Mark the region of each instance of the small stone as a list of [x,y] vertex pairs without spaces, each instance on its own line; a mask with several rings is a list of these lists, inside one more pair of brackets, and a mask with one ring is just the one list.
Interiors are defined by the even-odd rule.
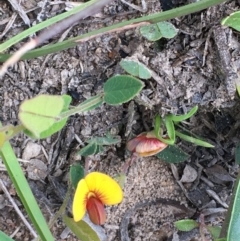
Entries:
[[46,178],[47,174],[47,168],[46,164],[42,161],[37,159],[32,159],[30,162],[28,168],[27,166],[28,178],[29,178],[33,180],[42,180]]
[[185,169],[184,167],[184,172],[182,177],[180,181],[182,182],[189,183],[194,182],[196,179],[198,175],[197,176],[197,171],[192,167],[190,165],[186,165]]
[[26,160],[30,160],[30,159],[34,158],[40,154],[41,150],[41,146],[39,144],[31,142],[32,141],[29,141],[26,146],[23,152],[22,159]]

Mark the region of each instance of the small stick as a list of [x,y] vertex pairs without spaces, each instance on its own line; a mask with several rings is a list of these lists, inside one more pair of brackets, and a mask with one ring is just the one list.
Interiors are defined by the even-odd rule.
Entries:
[[132,4],[124,0],[121,0],[121,2],[133,8],[134,9],[144,13],[147,12],[148,8],[147,9],[147,5],[145,1],[146,0],[141,0],[142,4],[142,7],[140,7],[134,4]]
[[225,208],[226,208],[230,207],[224,202],[223,202],[217,194],[217,193],[209,189],[205,191],[208,193],[207,194],[211,197],[212,197],[220,204]]
[[8,0],[12,6],[18,13],[21,17],[26,25],[30,26],[30,21],[27,15],[21,6],[18,2],[17,0]]
[[8,67],[9,67],[16,63],[24,54],[30,50],[31,50],[42,44],[49,39],[59,34],[82,19],[84,19],[90,16],[94,15],[99,12],[101,8],[113,1],[114,0],[100,0],[87,7],[81,11],[55,24],[48,28],[47,28],[39,34],[39,36],[31,40],[25,44],[11,57],[3,64],[1,69],[0,70],[0,77],[2,77],[7,71]]
[[212,34],[213,30],[213,26],[209,31],[206,39],[204,50],[203,57],[203,59],[202,68],[205,64],[205,62],[207,54],[208,47],[210,42],[210,38]]
[[22,220],[23,222],[27,227],[34,237],[35,239],[38,236],[31,226],[26,219],[20,210],[17,205],[14,201],[4,184],[0,178],[0,186],[1,188],[4,192],[6,196],[7,196],[14,208],[17,213]]
[[18,14],[14,13],[8,22],[3,32],[2,33],[1,35],[0,33],[0,39],[2,39],[6,34],[12,26],[17,16],[17,15]]

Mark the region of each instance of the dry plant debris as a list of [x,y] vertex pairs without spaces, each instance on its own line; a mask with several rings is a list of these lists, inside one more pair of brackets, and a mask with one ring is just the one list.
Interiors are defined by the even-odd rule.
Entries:
[[[218,27],[220,19],[239,7],[238,2],[232,1],[189,16],[179,18],[171,21],[181,30],[177,37],[169,41],[163,40],[156,43],[151,43],[142,38],[137,30],[131,29],[118,33],[112,33],[81,43],[77,47],[43,58],[21,61],[7,73],[0,86],[1,119],[3,123],[16,123],[19,104],[24,100],[41,93],[59,94],[67,93],[71,95],[76,103],[99,92],[104,81],[113,74],[122,73],[119,63],[122,58],[135,56],[159,77],[160,81],[151,80],[146,82],[146,87],[134,104],[115,107],[103,106],[87,114],[75,116],[60,134],[34,144],[43,147],[46,155],[42,150],[26,158],[25,150],[27,141],[25,136],[21,135],[11,141],[19,158],[24,159],[36,159],[48,168],[48,178],[43,177],[30,182],[47,220],[58,208],[66,191],[67,172],[70,164],[76,161],[84,162],[75,152],[90,138],[109,131],[122,137],[122,142],[116,146],[108,147],[90,163],[95,170],[106,172],[114,176],[122,166],[124,160],[126,137],[140,133],[152,127],[151,119],[157,113],[184,113],[186,108],[198,104],[201,108],[199,115],[193,118],[187,128],[216,143],[216,148],[210,151],[180,143],[179,144],[191,157],[188,164],[198,172],[195,188],[191,189],[195,183],[191,182],[182,184],[187,195],[187,201],[182,190],[174,179],[170,167],[153,157],[138,161],[130,170],[125,188],[125,199],[118,207],[108,207],[108,218],[105,228],[109,240],[122,240],[119,234],[122,217],[133,209],[128,228],[130,240],[162,240],[174,237],[173,221],[181,218],[176,211],[161,204],[142,206],[139,210],[135,210],[139,203],[150,203],[159,198],[172,199],[189,207],[189,200],[207,216],[210,222],[221,225],[225,209],[229,204],[229,196],[232,188],[231,179],[235,177],[237,168],[233,163],[233,150],[239,139],[239,102],[232,90],[237,72],[240,68],[239,51],[236,34],[230,30]],[[10,2],[0,2],[0,31],[4,33],[0,41],[5,41],[23,30],[26,23],[31,25],[41,11],[38,6],[39,1],[22,1],[21,10],[21,18],[16,17]],[[103,26],[142,14],[123,4],[114,1],[103,9],[102,17],[94,17],[82,20],[78,24],[67,31],[58,41],[70,36],[75,36]],[[0,230],[12,235],[15,240],[31,240],[31,234],[16,214],[9,200],[1,190],[0,197],[2,207],[0,217]],[[64,225],[60,222],[55,224],[52,230],[57,240],[77,240],[70,232],[63,237]],[[22,207],[5,172],[1,170],[0,177],[17,206],[23,211]],[[221,176],[219,183],[213,181],[209,174],[219,172],[214,165],[220,165],[225,171],[224,180]],[[63,10],[58,6],[50,5],[50,1],[45,1],[48,6],[44,11],[47,17]],[[148,12],[154,12],[160,9],[160,2],[147,0]],[[26,172],[30,172],[31,163],[25,162],[21,165]],[[184,173],[185,164],[176,166],[179,175]],[[190,240],[187,236],[180,236],[181,241]],[[130,124],[125,133],[128,118]],[[128,116],[128,107],[133,114]],[[203,168],[203,172],[199,170],[199,163]],[[23,23],[22,16],[28,16]],[[53,175],[55,182],[50,180]]]

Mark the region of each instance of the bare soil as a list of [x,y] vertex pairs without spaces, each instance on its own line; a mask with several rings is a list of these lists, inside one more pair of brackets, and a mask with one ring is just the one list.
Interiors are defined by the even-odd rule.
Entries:
[[[162,115],[169,113],[181,114],[186,112],[192,107],[198,104],[200,111],[183,127],[215,145],[213,149],[201,148],[179,140],[176,144],[190,155],[189,161],[175,166],[181,178],[187,164],[197,171],[198,177],[195,181],[183,184],[184,190],[179,186],[173,175],[171,166],[154,157],[140,159],[130,168],[124,189],[124,200],[120,205],[107,208],[107,223],[103,226],[109,241],[127,240],[126,236],[135,241],[142,240],[173,240],[177,241],[200,240],[198,229],[187,233],[176,232],[173,221],[185,218],[198,219],[201,213],[206,213],[210,208],[215,208],[216,212],[205,215],[205,223],[221,226],[230,200],[234,179],[238,172],[238,167],[234,162],[234,152],[239,140],[239,98],[235,92],[235,83],[240,67],[238,33],[220,26],[221,19],[240,7],[235,0],[196,13],[170,21],[179,29],[178,35],[170,40],[162,39],[156,42],[149,42],[141,36],[138,29],[109,34],[81,43],[77,47],[47,56],[18,62],[5,76],[0,85],[0,119],[3,125],[18,123],[18,114],[19,104],[24,100],[42,93],[55,94],[70,94],[73,99],[72,105],[76,105],[82,101],[101,92],[104,82],[110,77],[116,74],[124,73],[118,64],[122,58],[134,56],[156,73],[158,77],[145,81],[145,88],[138,97],[133,100],[131,112],[128,103],[117,107],[104,105],[88,113],[72,116],[62,131],[45,140],[38,141],[32,140],[21,134],[10,141],[21,163],[32,189],[47,220],[54,215],[62,203],[67,187],[68,173],[70,165],[77,161],[84,164],[84,159],[75,153],[93,136],[102,136],[108,132],[122,139],[119,145],[107,147],[90,161],[91,168],[114,176],[118,174],[130,155],[126,150],[126,142],[130,137],[152,128],[154,116],[158,113]],[[71,28],[66,37],[70,38],[107,25],[139,16],[143,14],[123,4],[118,0],[104,8],[101,14],[81,21],[78,25]],[[32,236],[16,213],[5,194],[0,189],[0,230],[10,235],[14,233],[13,238],[18,241],[33,240]],[[39,7],[28,13],[31,24],[38,22],[65,11],[65,4],[49,5],[50,1],[24,0],[21,4],[25,11],[30,10],[41,4],[46,4],[42,11]],[[56,240],[77,240],[73,234],[67,230],[60,218],[51,230]],[[9,1],[2,1],[0,5],[0,35],[14,12]],[[26,213],[3,166],[1,166],[0,178],[26,217]],[[22,19],[18,16],[9,30],[0,40],[2,43],[27,28]],[[148,10],[145,14],[161,10],[161,4],[157,1],[147,1]],[[222,202],[217,201],[208,190],[215,192]],[[8,51],[12,54],[21,45],[17,44]],[[129,113],[133,113],[133,122],[129,124]],[[56,42],[61,37],[57,36],[52,41]],[[141,5],[138,1],[131,1],[136,4]],[[33,154],[28,154],[34,149]]]

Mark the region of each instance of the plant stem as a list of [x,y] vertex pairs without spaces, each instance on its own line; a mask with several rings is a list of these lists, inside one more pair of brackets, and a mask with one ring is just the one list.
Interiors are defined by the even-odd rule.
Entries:
[[63,119],[72,115],[82,112],[88,111],[95,108],[96,107],[103,103],[103,94],[101,94],[96,96],[95,96],[85,101],[76,107],[70,110],[67,110],[67,111],[60,114],[60,119]]
[[229,207],[224,221],[222,227],[220,235],[219,239],[220,238],[227,238],[230,226],[232,225],[234,212],[234,205],[237,201],[235,199],[239,189],[240,185],[240,170],[237,177],[237,178],[235,182],[234,188],[231,199]]
[[[41,212],[33,194],[20,166],[18,161],[11,146],[9,142],[6,142],[2,148],[0,154],[5,165],[7,169],[9,177],[10,177],[19,196],[25,208],[25,209],[34,225],[38,233],[43,241],[53,241],[54,239]],[[1,127],[1,122],[0,125]]]
[[[22,59],[28,59],[37,57],[63,50],[76,46],[79,42],[88,39],[93,36],[100,34],[108,33],[110,31],[116,30],[120,29],[125,26],[132,25],[143,22],[155,23],[159,22],[164,21],[178,17],[193,13],[224,2],[226,0],[202,0],[200,1],[167,11],[157,13],[131,20],[122,22],[114,25],[96,30],[90,32],[62,42],[60,43],[49,45],[29,52],[22,57]],[[0,63],[5,61],[12,55],[5,54],[0,54]]]
[[59,210],[58,211],[50,221],[49,224],[49,228],[51,229],[54,224],[59,217],[65,212],[68,202],[70,198],[71,192],[72,194],[72,189],[71,184],[69,184],[66,195],[62,204]]
[[76,7],[70,11],[66,12],[63,13],[51,18],[32,27],[18,34],[0,45],[0,52],[2,52],[23,39],[35,33],[56,23],[72,15],[76,14],[82,10],[85,12],[85,8],[86,8],[96,3],[96,2],[100,2],[97,0],[92,0],[88,2],[87,2]]

